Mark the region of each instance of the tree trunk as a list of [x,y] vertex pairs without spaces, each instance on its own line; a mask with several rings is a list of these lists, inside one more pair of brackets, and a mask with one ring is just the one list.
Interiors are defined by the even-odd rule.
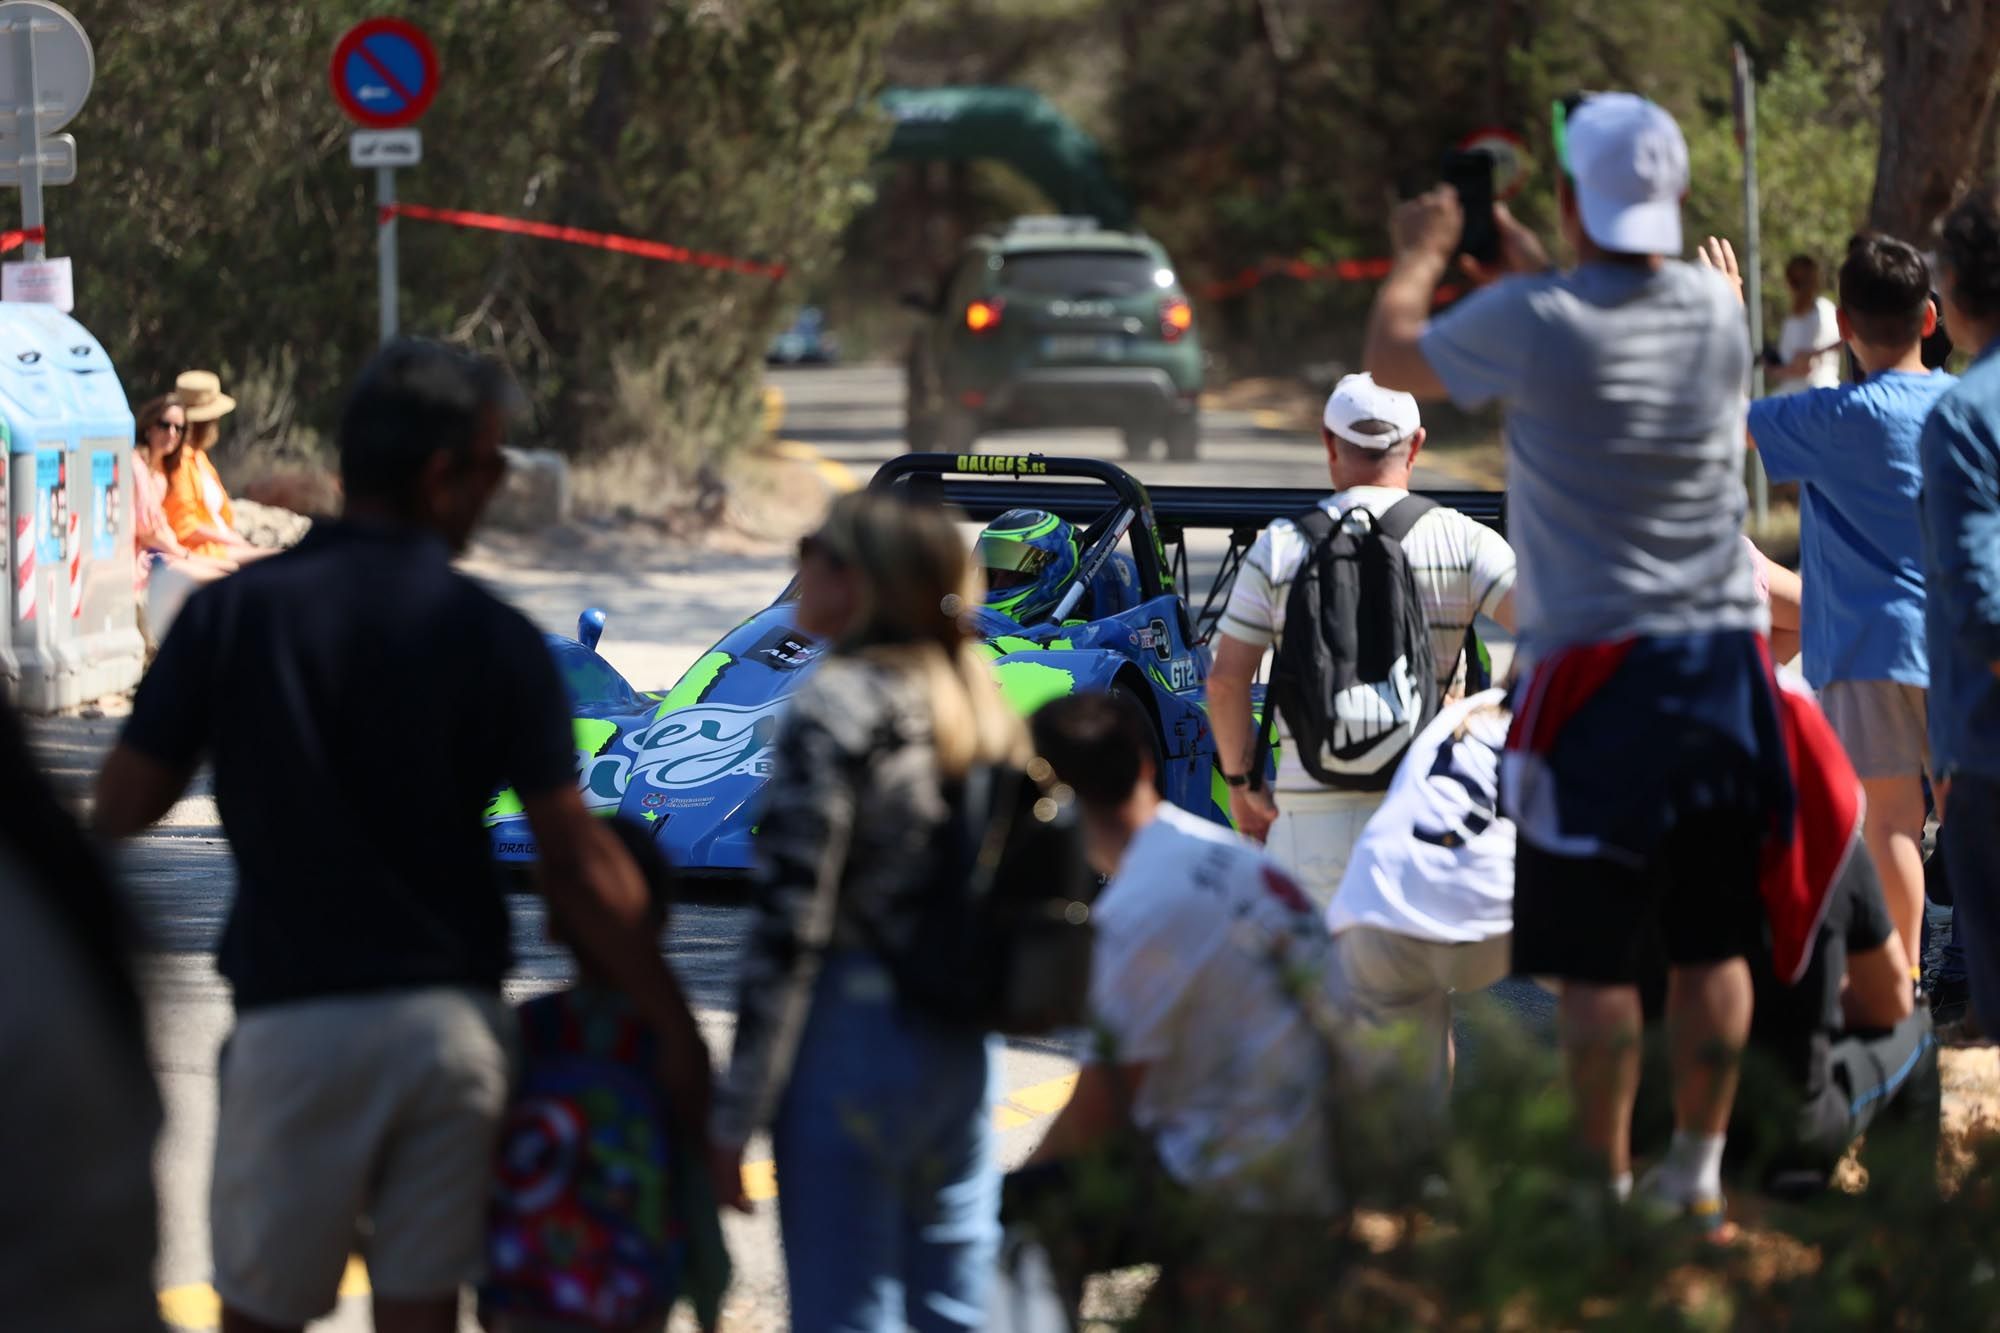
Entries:
[[1511,105],[1509,71],[1514,52],[1514,0],[1491,0],[1489,15],[1489,39],[1487,81],[1484,111],[1486,124],[1491,126],[1508,125]]
[[1877,174],[1869,216],[1870,228],[1925,244],[1935,223],[1970,183],[1994,165],[1978,158],[1984,130],[1994,108],[1996,68],[2000,68],[2000,0],[1892,0],[1883,18],[1882,124]]

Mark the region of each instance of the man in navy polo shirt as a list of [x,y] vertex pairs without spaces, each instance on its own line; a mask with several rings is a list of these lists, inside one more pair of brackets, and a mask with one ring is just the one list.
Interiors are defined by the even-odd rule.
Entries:
[[505,471],[501,444],[515,391],[498,365],[439,344],[409,341],[387,346],[364,372],[339,424],[346,513],[290,551],[211,586],[191,599],[165,642],[99,782],[95,823],[109,837],[132,835],[166,813],[204,756],[214,764],[216,797],[241,876],[218,953],[238,1014],[219,1066],[220,1104],[211,1203],[213,1253],[225,1333],[297,1328],[331,1311],[360,1220],[370,1222],[367,1258],[379,1330],[456,1330],[459,1288],[481,1270],[488,1165],[507,1097],[515,1038],[499,986],[510,964],[508,913],[481,814],[494,790],[517,789],[542,849],[542,893],[659,1031],[669,1085],[695,1125],[706,1123],[707,1057],[687,1006],[643,925],[647,893],[627,854],[580,804],[565,696],[542,638],[522,616],[452,568]]

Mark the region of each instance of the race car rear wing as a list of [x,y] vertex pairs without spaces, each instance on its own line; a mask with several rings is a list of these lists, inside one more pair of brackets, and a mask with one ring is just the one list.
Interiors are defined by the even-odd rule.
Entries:
[[[904,488],[958,509],[973,521],[987,522],[1015,508],[1045,509],[1079,525],[1099,524],[1088,534],[1094,539],[1107,524],[1105,497],[1097,487],[1075,483],[1092,480],[1113,491],[1117,503],[1109,522],[1150,526],[1156,541],[1131,543],[1142,586],[1148,596],[1176,587],[1187,589],[1189,571],[1186,531],[1219,530],[1228,533],[1228,549],[1192,623],[1192,639],[1204,643],[1218,622],[1222,603],[1250,546],[1271,521],[1303,515],[1325,498],[1321,489],[1175,485],[1148,487],[1117,464],[1101,459],[1036,455],[914,453],[891,460],[877,471],[871,486]],[[1425,496],[1505,534],[1506,496],[1503,490],[1423,490]]]
[[[1062,479],[1096,480],[1111,488],[1124,503],[1141,508],[1149,505],[1164,540],[1173,541],[1178,529],[1219,529],[1253,537],[1274,519],[1297,517],[1325,499],[1325,489],[1171,485],[1148,487],[1115,463],[1099,459],[1026,455],[907,454],[881,466],[873,485],[910,484],[964,512],[973,521],[986,522],[1013,508],[1042,508],[1076,522],[1089,520],[1104,503],[1090,491]],[[1439,503],[1505,534],[1506,492],[1456,489],[1420,492]]]

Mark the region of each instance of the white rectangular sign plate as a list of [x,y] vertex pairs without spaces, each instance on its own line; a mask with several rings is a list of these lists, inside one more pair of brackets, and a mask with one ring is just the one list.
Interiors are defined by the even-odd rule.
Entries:
[[0,264],[0,301],[48,304],[66,313],[74,309],[73,270],[69,256],[46,260],[7,262]]
[[[66,133],[45,137],[40,141],[39,152],[42,186],[47,187],[72,184],[77,174],[76,141]],[[24,140],[0,134],[0,187],[18,188],[23,181]]]
[[388,130],[364,130],[355,132],[350,139],[350,162],[357,167],[405,167],[417,165],[422,159],[422,141],[420,131],[414,128]]

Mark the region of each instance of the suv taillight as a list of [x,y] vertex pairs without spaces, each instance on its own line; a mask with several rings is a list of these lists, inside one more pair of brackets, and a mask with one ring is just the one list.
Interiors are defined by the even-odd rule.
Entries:
[[974,334],[983,334],[998,326],[1002,316],[1003,302],[996,300],[974,300],[965,309],[964,320],[966,328]]
[[1162,301],[1160,312],[1162,336],[1169,342],[1177,340],[1192,327],[1193,315],[1190,304],[1183,298],[1169,298]]

